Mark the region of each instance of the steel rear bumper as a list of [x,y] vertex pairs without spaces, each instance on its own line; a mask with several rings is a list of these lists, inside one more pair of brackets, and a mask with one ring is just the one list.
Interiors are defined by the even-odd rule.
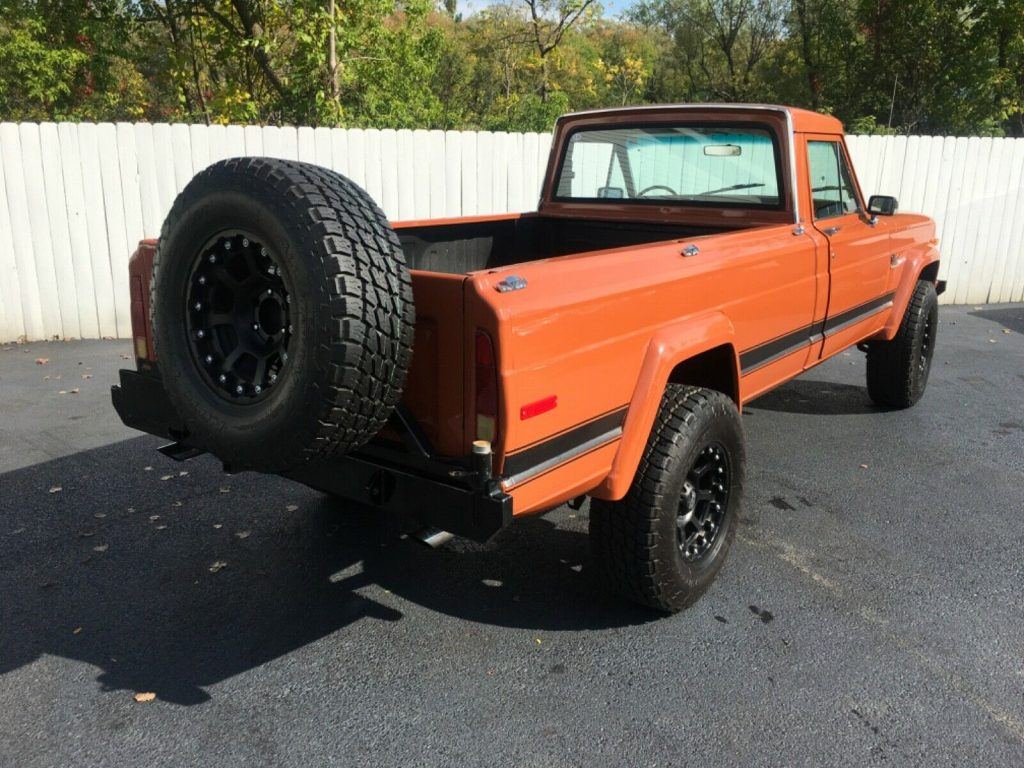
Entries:
[[[475,541],[485,541],[512,522],[514,500],[502,491],[497,479],[481,478],[471,470],[471,464],[448,463],[431,456],[428,449],[419,446],[421,454],[371,445],[363,451],[325,461],[305,464],[281,475],[320,491],[375,508],[395,517],[405,526],[431,526]],[[190,449],[187,431],[169,400],[158,375],[120,370],[120,384],[111,388],[112,403],[121,420],[129,427],[176,441],[176,445],[160,449],[168,456],[181,459],[199,455],[201,450]],[[408,427],[405,417],[398,420]]]

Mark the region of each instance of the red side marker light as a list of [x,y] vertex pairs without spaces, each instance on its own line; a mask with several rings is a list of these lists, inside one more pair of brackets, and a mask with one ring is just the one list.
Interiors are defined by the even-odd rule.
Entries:
[[520,408],[520,417],[522,421],[547,412],[553,410],[557,405],[557,396],[553,395],[525,405]]

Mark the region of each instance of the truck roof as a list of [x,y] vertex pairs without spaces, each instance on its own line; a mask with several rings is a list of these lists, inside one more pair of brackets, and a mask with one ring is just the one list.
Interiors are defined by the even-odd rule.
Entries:
[[809,110],[781,105],[736,103],[679,103],[681,104],[641,105],[581,111],[567,114],[563,118],[582,117],[598,117],[605,114],[620,116],[624,113],[635,113],[638,117],[651,112],[678,111],[692,110],[704,112],[721,111],[725,112],[740,111],[752,112],[763,111],[785,114],[790,121],[794,132],[843,133],[843,125],[837,118]]

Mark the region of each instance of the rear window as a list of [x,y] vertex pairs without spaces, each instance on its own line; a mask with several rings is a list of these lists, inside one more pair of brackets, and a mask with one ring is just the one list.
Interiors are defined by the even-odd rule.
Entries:
[[704,205],[779,209],[782,205],[778,141],[768,128],[711,126],[703,125],[669,125],[582,129],[571,133],[557,176],[555,200],[570,201]]

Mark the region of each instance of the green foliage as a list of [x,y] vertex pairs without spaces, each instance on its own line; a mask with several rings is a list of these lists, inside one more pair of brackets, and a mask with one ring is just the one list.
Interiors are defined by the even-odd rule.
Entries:
[[835,114],[856,132],[1024,134],[1024,0],[637,0],[621,19],[607,19],[595,0],[502,0],[464,18],[451,0],[0,0],[0,120],[155,120],[546,131],[563,111],[645,102],[760,101],[788,103]]

